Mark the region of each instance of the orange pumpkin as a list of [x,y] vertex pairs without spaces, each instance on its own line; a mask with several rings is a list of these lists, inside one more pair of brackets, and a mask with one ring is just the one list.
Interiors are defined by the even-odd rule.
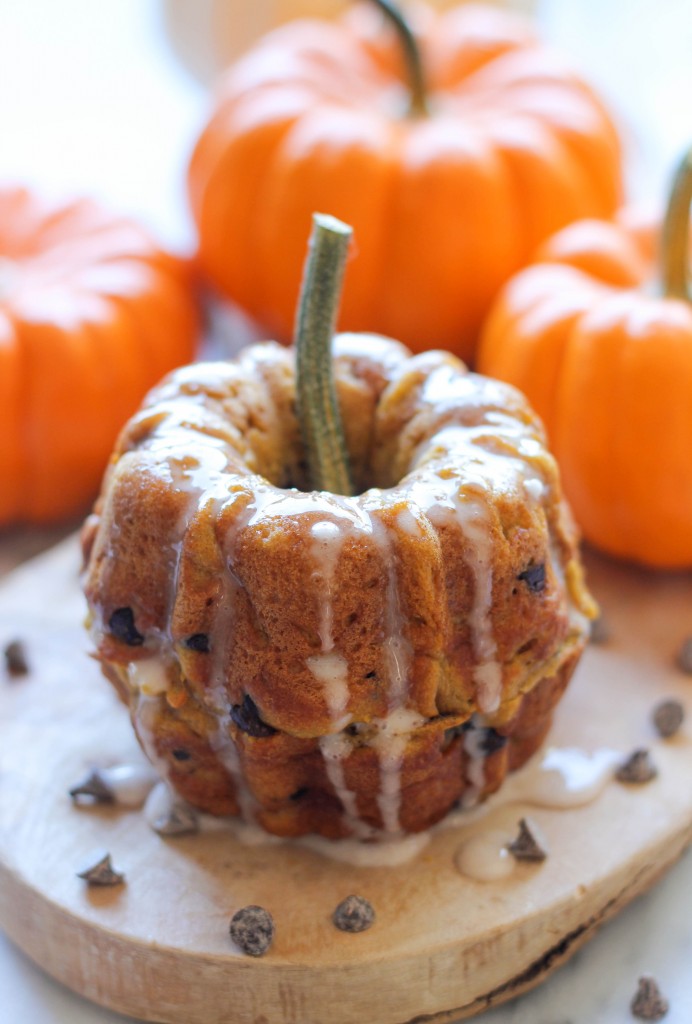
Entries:
[[35,523],[56,522],[81,512],[93,498],[120,427],[135,410],[147,390],[169,369],[192,358],[199,321],[184,263],[160,251],[142,228],[127,219],[114,217],[92,201],[82,200],[59,206],[47,206],[26,189],[0,188],[0,525],[21,521]]
[[[370,3],[335,21],[295,21],[271,33],[232,68],[222,84],[214,113],[196,145],[189,172],[190,200],[199,231],[199,257],[204,274],[221,293],[241,305],[275,337],[290,339],[302,259],[315,209],[333,214],[354,226],[355,254],[346,285],[340,319],[341,329],[372,329],[397,337],[414,350],[443,345],[469,360],[483,316],[493,296],[509,274],[527,262],[539,241],[576,217],[612,215],[620,193],[619,149],[614,129],[594,94],[551,52],[542,47],[522,20],[498,9],[468,5],[442,13],[418,8],[417,45],[398,23],[396,32]],[[407,87],[401,53],[409,54]]]
[[662,289],[655,287],[654,246],[635,226],[586,221],[569,226],[546,243],[537,256],[537,264],[519,273],[501,293],[487,321],[479,352],[479,369],[516,385],[525,392],[544,421],[562,472],[564,489],[586,538],[607,552],[653,566],[692,568],[692,313],[687,286],[689,207],[692,194],[692,150],[683,164],[672,193],[663,236]]

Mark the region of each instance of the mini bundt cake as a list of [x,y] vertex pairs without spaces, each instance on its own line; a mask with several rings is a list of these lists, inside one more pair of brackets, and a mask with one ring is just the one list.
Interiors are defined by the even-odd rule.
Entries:
[[426,829],[461,800],[469,804],[491,792],[538,748],[585,643],[592,606],[582,578],[574,528],[561,494],[555,461],[545,448],[542,427],[519,391],[469,372],[456,358],[438,351],[413,356],[398,342],[367,335],[339,335],[334,342],[334,377],[358,496],[306,491],[305,459],[296,414],[295,351],[268,342],[249,347],[234,361],[193,365],[175,372],[156,388],[122,433],[94,513],[84,526],[85,587],[97,652],[104,671],[128,705],[141,746],[176,792],[195,807],[215,815],[241,815],[277,835],[373,838]]

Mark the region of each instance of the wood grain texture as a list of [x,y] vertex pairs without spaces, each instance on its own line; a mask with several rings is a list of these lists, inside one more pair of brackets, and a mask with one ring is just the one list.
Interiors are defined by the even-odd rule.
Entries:
[[[611,642],[590,648],[561,707],[550,741],[556,746],[613,747],[626,753],[637,746],[649,746],[659,768],[659,778],[640,788],[611,783],[593,804],[568,811],[528,808],[514,797],[512,781],[490,804],[485,815],[461,827],[439,829],[415,861],[395,868],[359,868],[331,861],[304,847],[279,842],[257,847],[243,846],[224,828],[167,841],[152,833],[137,810],[73,808],[66,792],[88,765],[139,758],[126,713],[101,679],[82,630],[76,543],[69,541],[10,576],[0,587],[0,645],[18,636],[25,640],[33,672],[22,680],[0,679],[0,922],[14,942],[56,978],[92,1000],[134,1017],[173,1024],[404,1024],[408,1022],[449,1022],[473,1015],[536,984],[568,958],[609,917],[653,882],[692,840],[692,728],[688,725],[671,741],[658,740],[648,719],[653,704],[665,695],[691,703],[692,681],[675,667],[675,654],[690,628],[692,577],[645,573],[590,559],[591,580],[612,628]],[[542,866],[521,865],[510,879],[482,884],[462,877],[454,867],[455,850],[475,831],[515,821],[528,810],[548,839],[550,856]],[[266,958],[244,958],[231,947],[227,926],[234,911],[249,902],[267,906],[276,921],[276,939]],[[330,922],[334,906],[352,891],[368,897],[378,911],[375,926],[360,935],[339,933]],[[127,885],[112,889],[88,889],[75,874],[100,850],[109,850]]]

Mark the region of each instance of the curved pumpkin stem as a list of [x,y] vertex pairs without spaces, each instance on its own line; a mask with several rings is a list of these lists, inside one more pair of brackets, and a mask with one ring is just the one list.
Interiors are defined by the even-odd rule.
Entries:
[[692,301],[689,289],[689,250],[690,208],[692,201],[692,147],[684,156],[676,172],[673,182],[663,227],[662,256],[662,281],[664,294],[669,297]]
[[297,352],[297,405],[298,417],[307,457],[310,485],[314,489],[349,495],[353,493],[348,456],[339,408],[336,400],[331,353],[331,347],[352,228],[330,215],[313,214],[313,225],[300,295],[295,336]]
[[408,116],[413,117],[422,117],[428,114],[427,96],[420,49],[409,23],[397,5],[393,0],[372,0],[393,26],[397,33],[404,55],[408,74],[410,93]]

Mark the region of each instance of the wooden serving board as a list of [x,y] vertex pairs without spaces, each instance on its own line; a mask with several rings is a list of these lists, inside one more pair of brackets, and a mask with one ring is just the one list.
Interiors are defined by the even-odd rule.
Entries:
[[[692,576],[648,573],[589,558],[590,581],[611,627],[611,641],[590,647],[557,716],[550,744],[588,749],[650,747],[660,772],[657,779],[637,788],[610,782],[595,802],[570,811],[530,808],[498,793],[481,819],[437,831],[415,860],[397,867],[353,867],[291,843],[247,847],[223,829],[167,840],[151,832],[139,810],[74,808],[66,792],[89,763],[131,761],[139,757],[126,715],[90,658],[83,630],[76,541],[71,540],[12,574],[0,587],[0,644],[21,636],[33,667],[29,676],[12,680],[0,674],[0,923],[13,941],[54,977],[91,1000],[131,1016],[173,1024],[395,1024],[451,1021],[471,1016],[538,983],[563,962],[605,921],[662,874],[692,839],[692,725],[667,742],[657,737],[650,723],[651,708],[662,697],[678,697],[692,714],[692,680],[675,667],[675,655],[692,626]],[[478,883],[459,874],[454,853],[473,832],[529,812],[548,840],[550,855],[542,865],[523,864],[503,881]],[[257,903],[270,910],[277,924],[274,945],[262,960],[241,956],[229,942],[228,923],[236,908]],[[377,910],[376,924],[361,934],[342,934],[331,924],[332,909],[350,892],[366,896]],[[87,888],[75,873],[103,849],[109,851],[127,884],[111,889]]]

